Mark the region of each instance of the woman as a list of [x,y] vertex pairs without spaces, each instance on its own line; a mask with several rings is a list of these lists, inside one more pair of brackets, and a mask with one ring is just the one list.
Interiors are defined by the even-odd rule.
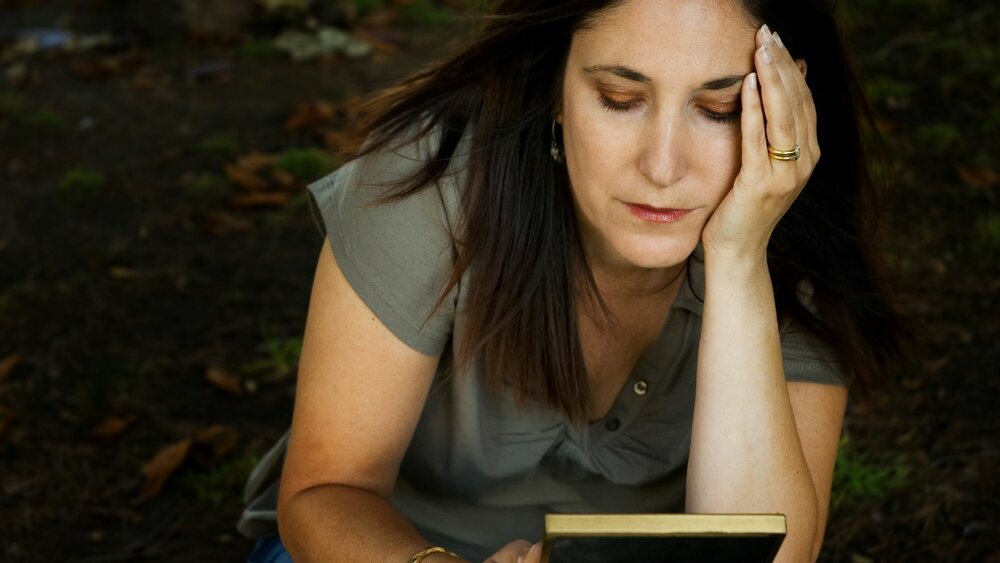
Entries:
[[454,58],[417,75],[377,100],[365,147],[354,161],[309,188],[327,238],[318,263],[303,345],[292,428],[252,475],[241,530],[261,540],[253,560],[340,561],[537,561],[544,512],[609,512],[784,513],[789,530],[777,561],[813,561],[821,547],[848,384],[863,391],[879,378],[898,351],[894,316],[869,252],[872,183],[859,139],[865,111],[827,1],[630,0],[613,2],[503,0],[481,37]]

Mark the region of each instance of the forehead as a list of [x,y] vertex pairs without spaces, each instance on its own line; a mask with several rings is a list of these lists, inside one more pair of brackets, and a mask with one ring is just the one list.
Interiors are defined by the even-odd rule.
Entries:
[[619,64],[634,68],[648,75],[656,82],[666,76],[677,78],[680,71],[691,75],[751,72],[756,25],[742,9],[739,0],[629,0],[598,16],[591,24],[574,35],[571,56],[584,64]]

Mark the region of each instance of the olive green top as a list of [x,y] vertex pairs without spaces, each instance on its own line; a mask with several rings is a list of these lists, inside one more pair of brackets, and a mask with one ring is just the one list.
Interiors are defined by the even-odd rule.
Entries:
[[[434,545],[441,545],[471,560],[483,560],[512,539],[540,540],[545,512],[683,512],[686,465],[689,451],[704,284],[704,259],[698,250],[690,262],[688,283],[683,284],[658,338],[639,362],[605,418],[584,428],[574,427],[557,414],[531,405],[519,410],[510,397],[487,393],[476,365],[448,377],[438,373],[402,465],[391,501]],[[379,319],[405,344],[427,354],[450,357],[463,343],[466,318],[463,309],[472,288],[465,276],[437,312],[429,316],[450,274],[455,254],[450,233],[458,224],[459,190],[463,186],[465,157],[453,157],[447,176],[422,192],[394,204],[368,206],[381,184],[402,178],[432,156],[438,138],[430,137],[353,161],[308,187],[315,217],[349,283]],[[277,480],[287,440],[287,434],[262,460],[249,479],[240,530],[251,538],[276,534],[275,513]],[[786,325],[780,333],[786,379],[844,385],[830,353],[805,331]],[[351,338],[349,334],[331,334],[328,338]],[[459,146],[459,155],[466,151],[467,141]]]

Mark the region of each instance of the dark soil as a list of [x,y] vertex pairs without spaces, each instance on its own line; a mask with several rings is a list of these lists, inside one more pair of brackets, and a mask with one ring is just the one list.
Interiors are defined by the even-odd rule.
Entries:
[[[0,61],[0,243],[0,362],[15,355],[21,359],[6,376],[0,373],[0,561],[244,561],[252,543],[234,532],[243,481],[254,462],[285,429],[290,419],[296,344],[304,322],[312,271],[321,243],[301,194],[302,178],[283,188],[291,199],[285,204],[247,208],[229,203],[243,188],[225,177],[223,167],[254,151],[270,153],[323,145],[318,132],[344,127],[344,111],[327,123],[292,131],[284,127],[298,102],[340,101],[387,85],[454,47],[441,39],[462,33],[403,24],[380,28],[397,48],[357,60],[339,56],[301,63],[253,47],[275,30],[255,27],[252,37],[229,44],[189,37],[174,1],[0,2],[0,39],[27,28],[63,27],[82,33],[114,31],[122,43],[86,53],[41,52]],[[868,89],[897,162],[898,184],[886,243],[895,273],[909,281],[903,307],[920,322],[925,337],[913,370],[899,374],[867,404],[851,401],[823,561],[1000,561],[997,538],[1000,509],[1000,426],[995,411],[1000,360],[997,306],[1000,224],[997,208],[998,53],[993,33],[1000,28],[1000,10],[990,2],[903,1],[854,3],[852,35]],[[199,436],[161,492],[140,501],[144,467],[163,447]],[[239,390],[206,379],[210,367],[232,374]],[[202,436],[212,425],[224,425],[212,441]]]

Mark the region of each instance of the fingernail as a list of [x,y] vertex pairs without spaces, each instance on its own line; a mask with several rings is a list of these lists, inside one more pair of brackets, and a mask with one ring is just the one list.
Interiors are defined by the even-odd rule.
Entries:
[[770,30],[766,23],[762,27],[762,29],[764,36],[765,41],[769,41],[772,39],[772,35]]
[[773,36],[775,42],[779,47],[784,48],[786,48],[785,47],[778,33],[774,33]]
[[761,59],[766,63],[771,63],[773,59],[772,56],[769,45],[764,45],[761,49]]
[[752,89],[756,90],[757,88],[757,76],[755,72],[754,73],[750,73],[747,78],[748,78],[749,84],[751,88]]

